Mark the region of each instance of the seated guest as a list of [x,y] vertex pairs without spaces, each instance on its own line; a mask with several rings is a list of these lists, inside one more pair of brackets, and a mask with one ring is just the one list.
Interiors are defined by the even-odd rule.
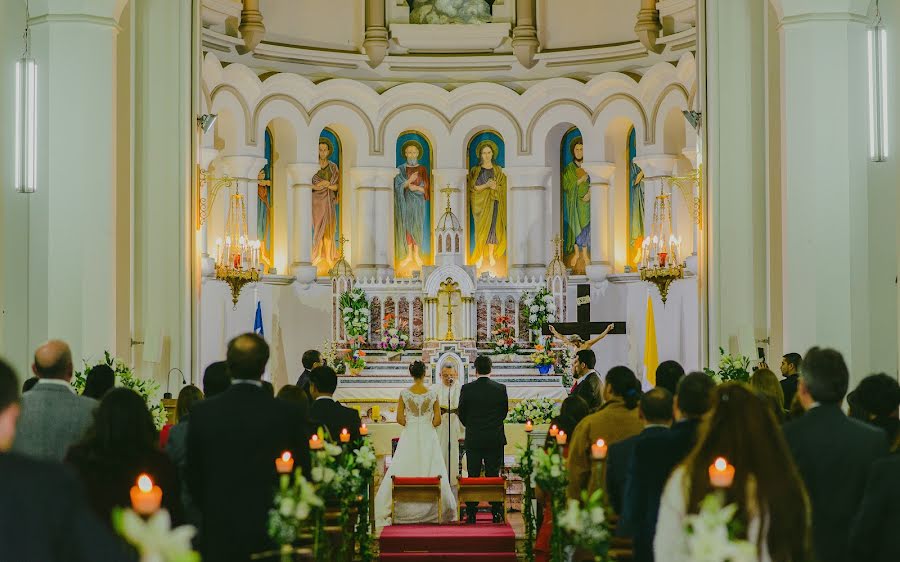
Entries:
[[276,398],[280,400],[285,400],[297,404],[301,409],[303,413],[304,419],[309,420],[310,401],[306,392],[298,386],[288,384],[283,386],[278,392]]
[[91,413],[97,404],[96,400],[77,395],[70,383],[73,372],[71,352],[67,344],[58,340],[52,340],[36,349],[32,370],[40,379],[33,389],[22,397],[22,415],[18,422],[17,437],[13,447],[15,452],[40,459],[61,461],[71,445],[82,438],[91,422]]
[[745,385],[737,382],[728,382],[717,387],[713,395],[712,413],[704,421],[699,431],[698,443],[685,461],[677,467],[668,481],[661,500],[654,545],[657,560],[669,562],[689,562],[695,559],[688,550],[687,517],[699,513],[701,504],[706,496],[717,491],[710,483],[709,468],[720,455],[736,468],[732,485],[724,490],[725,503],[738,506],[734,519],[740,529],[736,538],[746,540],[759,549],[758,556],[751,557],[762,562],[786,562],[810,560],[810,531],[809,502],[799,475],[778,425],[769,412],[770,406]]
[[749,380],[750,386],[770,407],[778,422],[783,423],[786,418],[786,412],[784,406],[784,396],[782,387],[779,383],[777,376],[770,369],[762,368],[753,372]]
[[351,443],[360,437],[359,431],[361,423],[359,413],[355,410],[344,406],[332,399],[337,386],[337,377],[335,372],[330,366],[321,366],[313,369],[310,378],[310,389],[314,400],[310,408],[310,416],[316,428],[321,427],[327,430],[332,440],[337,441],[342,429],[346,428],[351,436]]
[[788,408],[792,404],[795,396],[798,384],[800,367],[802,358],[800,354],[796,353],[789,353],[783,356],[780,368],[783,378],[780,382],[783,391],[784,403]]
[[859,508],[869,471],[875,460],[884,456],[889,448],[884,431],[844,415],[840,406],[848,388],[849,372],[841,354],[835,350],[813,347],[807,354],[801,364],[797,395],[806,411],[802,417],[785,425],[784,433],[810,497],[812,510],[814,554],[819,562],[843,562],[851,559],[849,552],[849,532],[852,521]]
[[208,365],[204,371],[202,385],[203,383],[203,392],[205,399],[209,399],[227,390],[231,384],[231,376],[228,371],[228,367],[226,361],[218,361]]
[[897,532],[900,527],[900,451],[894,453],[873,463],[870,469],[864,494],[858,512],[851,528],[850,539],[850,559],[871,562],[895,562],[900,560],[900,536]]
[[599,375],[594,369],[596,362],[596,356],[592,350],[587,349],[576,352],[572,367],[576,380],[570,394],[580,396],[588,405],[591,412],[596,411],[601,405],[603,400],[602,395],[603,382]]
[[169,458],[158,449],[157,434],[152,417],[143,398],[129,388],[116,388],[107,392],[94,413],[94,420],[83,439],[69,450],[65,462],[73,467],[87,491],[89,502],[100,519],[108,524],[112,524],[111,514],[114,507],[131,507],[130,490],[141,473],[147,473],[163,491],[162,507],[167,509],[176,524],[183,521],[179,481],[176,467]]
[[260,380],[262,387],[270,397],[275,398],[275,393],[274,386],[270,381]]
[[269,348],[263,337],[249,332],[229,341],[227,353],[228,369],[234,379],[230,388],[213,399],[207,399],[194,404],[188,428],[186,473],[189,492],[201,514],[203,527],[198,543],[203,560],[226,561],[247,561],[252,553],[265,551],[274,547],[267,533],[268,512],[272,505],[274,491],[278,482],[274,460],[286,450],[292,453],[298,467],[309,477],[310,471],[308,440],[312,430],[303,419],[301,410],[297,405],[271,397],[262,387],[260,380],[269,357]]
[[621,366],[611,368],[607,374],[603,389],[603,404],[598,411],[585,417],[577,426],[569,441],[570,449],[568,498],[581,499],[583,490],[591,493],[602,483],[591,480],[591,444],[601,437],[609,445],[628,438],[641,432],[643,425],[639,417],[638,406],[641,396],[641,384],[629,368]]
[[896,450],[900,436],[900,419],[898,419],[898,407],[900,407],[900,385],[896,379],[885,374],[875,374],[867,377],[862,380],[854,391],[847,396],[850,417],[860,420],[885,430],[891,451]]
[[104,394],[115,386],[115,373],[112,368],[108,365],[101,363],[90,368],[86,377],[85,385],[82,396],[99,400],[104,396]]
[[658,386],[642,396],[638,407],[640,419],[645,426],[641,433],[609,446],[607,455],[606,474],[606,490],[609,503],[615,513],[621,514],[627,472],[634,448],[637,442],[642,439],[668,430],[673,420],[673,397],[666,388]]
[[653,545],[660,499],[666,482],[674,469],[688,454],[694,446],[700,420],[710,407],[711,395],[715,385],[707,374],[696,372],[687,375],[680,380],[673,406],[675,422],[668,431],[645,437],[635,444],[626,480],[621,516],[617,532],[621,536],[626,536],[630,533],[634,540],[634,559],[639,562],[653,560]]
[[36,376],[33,376],[27,379],[26,379],[23,385],[22,391],[23,393],[27,392],[33,388],[40,379]]
[[177,468],[181,492],[181,500],[187,522],[199,528],[200,515],[190,496],[186,483],[186,458],[187,438],[190,415],[195,405],[205,398],[197,386],[189,385],[180,390],[176,406],[176,424],[171,427],[167,442],[161,446]]
[[307,396],[311,403],[313,399],[310,390],[310,382],[309,378],[313,369],[326,364],[318,350],[312,349],[304,352],[301,359],[301,362],[304,369],[297,381],[296,386],[300,388]]
[[672,397],[675,394],[678,382],[685,374],[683,367],[676,361],[672,360],[662,362],[658,365],[655,376],[656,380],[656,387],[667,389]]
[[0,359],[0,546],[0,559],[13,561],[69,562],[74,561],[114,561],[137,560],[137,555],[98,520],[88,506],[79,482],[69,470],[58,463],[34,460],[9,451],[15,438],[17,419],[20,413],[17,376],[8,364]]

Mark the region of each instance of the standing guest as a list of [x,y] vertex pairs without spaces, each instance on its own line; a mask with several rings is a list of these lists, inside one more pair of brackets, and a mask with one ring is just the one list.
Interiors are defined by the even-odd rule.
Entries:
[[746,540],[758,548],[759,562],[796,562],[810,560],[810,531],[809,502],[799,475],[775,418],[770,413],[770,406],[742,383],[729,382],[718,386],[714,393],[712,411],[701,426],[697,445],[683,463],[677,467],[666,485],[661,501],[654,547],[657,559],[669,562],[691,562],[686,532],[687,516],[699,513],[701,504],[706,496],[717,491],[710,483],[709,467],[720,456],[726,458],[735,468],[733,484],[724,491],[725,503],[738,506],[734,518],[740,529],[738,538]]
[[203,383],[203,392],[207,400],[228,390],[231,385],[231,376],[228,370],[227,362],[223,361],[218,361],[208,365],[204,371],[202,385]]
[[313,400],[310,389],[310,377],[311,373],[314,368],[322,366],[326,364],[323,359],[321,354],[318,350],[312,349],[304,352],[301,359],[304,369],[297,381],[296,386],[300,388],[307,396],[310,403]]
[[569,473],[568,498],[581,500],[583,490],[592,493],[602,482],[592,480],[592,470],[591,445],[599,438],[604,439],[608,445],[618,442],[640,433],[643,428],[639,415],[638,407],[641,397],[641,383],[629,368],[622,366],[612,367],[607,374],[603,390],[604,405],[596,412],[587,416],[578,424],[570,438]]
[[234,380],[230,388],[215,398],[196,403],[190,415],[187,444],[187,481],[190,494],[202,515],[203,531],[198,542],[203,560],[228,561],[246,561],[252,553],[264,551],[273,547],[267,533],[267,520],[278,478],[273,460],[285,451],[290,451],[306,477],[310,474],[309,435],[313,432],[303,419],[301,409],[296,405],[270,397],[262,388],[260,380],[269,357],[269,348],[263,337],[249,332],[229,341],[227,352],[228,369]]
[[852,521],[859,508],[864,491],[867,475],[874,461],[887,453],[888,445],[884,431],[846,416],[841,410],[841,403],[848,389],[849,372],[841,354],[835,350],[813,347],[807,354],[801,364],[797,395],[806,412],[802,417],[785,425],[784,433],[809,494],[812,506],[814,551],[819,562],[836,562],[850,560],[849,547],[849,534]]
[[603,382],[600,376],[594,369],[596,362],[596,356],[592,350],[588,349],[578,351],[573,362],[573,370],[576,380],[574,385],[570,394],[579,396],[587,403],[591,412],[598,410],[602,403]]
[[900,526],[900,451],[872,463],[865,490],[859,510],[851,528],[850,541],[850,559],[871,562],[895,562],[900,560],[900,534],[896,533]]
[[111,389],[115,386],[115,371],[108,365],[101,363],[90,368],[87,374],[84,388],[82,396],[99,400]]
[[88,506],[79,482],[69,470],[58,463],[34,460],[9,451],[15,438],[17,420],[20,413],[17,376],[7,363],[0,359],[0,546],[0,556],[3,560],[52,562],[137,560],[136,554],[104,527]]
[[22,414],[19,420],[14,450],[19,453],[39,459],[61,461],[71,445],[82,438],[91,422],[91,413],[97,404],[96,400],[77,395],[70,383],[73,372],[71,352],[67,343],[57,340],[51,340],[36,349],[32,371],[41,379],[22,399]]
[[896,450],[900,441],[900,419],[898,419],[898,407],[900,407],[900,385],[896,379],[883,373],[868,376],[861,381],[855,390],[847,396],[850,417],[860,420],[884,430],[887,436],[890,450]]
[[638,441],[644,438],[666,432],[672,424],[673,418],[673,396],[666,388],[658,386],[642,395],[638,408],[640,419],[644,427],[641,433],[609,446],[606,467],[606,490],[609,502],[615,513],[621,514],[627,473],[632,454]]
[[190,415],[195,405],[204,399],[203,393],[195,386],[189,385],[182,388],[178,396],[176,407],[176,424],[170,428],[167,442],[160,445],[177,468],[181,493],[181,500],[187,522],[200,529],[200,514],[190,495],[186,482],[186,473],[187,439]]
[[695,445],[700,420],[710,407],[711,397],[715,384],[708,375],[696,371],[680,379],[673,407],[675,422],[669,431],[646,437],[635,444],[626,480],[624,498],[619,526],[616,533],[625,537],[631,532],[634,540],[634,559],[638,562],[653,561],[653,545],[661,496],[666,482],[674,469],[685,458]]
[[22,392],[24,393],[30,391],[36,384],[40,380],[38,376],[33,376],[25,380],[23,384]]
[[783,378],[780,382],[783,392],[784,404],[789,407],[793,402],[797,389],[799,377],[799,371],[802,358],[800,354],[796,353],[789,353],[783,356],[780,368]]
[[672,360],[667,360],[658,365],[655,376],[656,383],[656,387],[667,389],[672,397],[676,392],[678,382],[685,374],[684,368],[676,361]]
[[[459,420],[466,430],[466,438],[464,443],[469,477],[499,477],[503,461],[503,449],[506,442],[504,422],[508,412],[508,400],[506,386],[491,380],[492,361],[485,355],[479,355],[474,361],[476,380],[463,385],[460,391],[459,406]],[[467,524],[474,524],[476,519],[477,502],[466,502]],[[502,503],[492,502],[493,523],[503,522]]]
[[760,368],[753,372],[749,379],[749,383],[751,387],[771,408],[779,423],[783,423],[786,419],[787,414],[785,410],[783,389],[776,375],[770,370],[766,368]]
[[308,398],[307,393],[297,386],[288,384],[283,386],[277,393],[276,398],[297,404],[301,409],[304,420],[308,421],[311,425],[310,410],[311,402]]
[[270,381],[260,380],[262,387],[271,398],[275,398],[275,392],[273,384]]
[[94,413],[94,420],[83,439],[69,450],[64,461],[75,469],[87,492],[89,501],[94,511],[102,521],[112,524],[111,511],[116,507],[130,507],[131,503],[129,492],[140,474],[147,473],[163,491],[162,507],[168,510],[174,522],[179,523],[183,521],[183,514],[177,470],[171,460],[158,449],[158,436],[152,417],[143,398],[129,388],[117,388],[107,392]]
[[323,427],[327,430],[332,440],[337,441],[342,429],[346,428],[351,436],[351,442],[360,438],[359,432],[361,423],[359,412],[351,408],[345,407],[332,398],[337,386],[337,377],[335,372],[330,366],[321,366],[313,369],[310,378],[310,389],[314,400],[310,408],[310,416],[314,424],[314,428]]

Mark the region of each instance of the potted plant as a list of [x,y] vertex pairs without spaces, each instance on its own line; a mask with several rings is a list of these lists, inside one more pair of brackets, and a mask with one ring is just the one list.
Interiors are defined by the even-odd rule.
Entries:
[[556,308],[552,294],[545,288],[541,288],[533,295],[527,295],[523,301],[528,310],[528,325],[533,338],[536,339],[540,337],[543,326],[556,321]]
[[391,358],[398,358],[406,348],[409,342],[409,336],[408,332],[402,325],[398,326],[393,314],[389,313],[385,315],[383,322],[382,337],[379,347],[384,350],[392,353]]
[[346,371],[350,373],[351,376],[357,376],[365,368],[366,364],[365,358],[366,354],[362,349],[354,348],[349,350],[344,360],[346,367]]
[[540,374],[545,375],[551,371],[554,365],[554,357],[545,350],[544,346],[539,344],[535,346],[536,352],[532,354],[531,358],[533,363],[536,365]]
[[492,333],[494,338],[491,344],[495,355],[506,355],[509,361],[509,356],[514,354],[518,351],[519,347],[515,339],[515,331],[510,317],[505,315],[497,316]]

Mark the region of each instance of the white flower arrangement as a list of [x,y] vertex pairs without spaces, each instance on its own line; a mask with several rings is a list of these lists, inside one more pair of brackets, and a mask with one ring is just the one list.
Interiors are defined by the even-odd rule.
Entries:
[[556,321],[556,308],[553,295],[545,288],[541,288],[535,294],[526,296],[522,303],[528,308],[529,314],[528,319],[529,329],[534,335],[539,336],[544,325]]
[[745,356],[734,356],[726,354],[723,348],[719,348],[721,356],[718,368],[718,372],[707,368],[703,371],[714,380],[715,384],[719,384],[730,381],[749,382],[750,376],[750,358]]
[[368,333],[370,325],[370,313],[365,293],[360,288],[354,288],[341,294],[340,303],[345,331],[349,339],[364,338]]
[[301,528],[314,509],[323,507],[324,503],[317,493],[316,488],[313,484],[306,480],[299,469],[295,471],[293,483],[288,475],[282,475],[279,488],[276,493],[272,507],[269,511],[268,524],[268,535],[281,544],[290,544],[296,539]]
[[559,402],[546,398],[533,398],[522,400],[510,409],[504,423],[524,423],[530,420],[534,425],[548,423],[558,414],[560,406]]
[[583,549],[591,551],[596,555],[604,555],[608,550],[611,536],[606,516],[606,507],[603,501],[603,489],[598,489],[589,497],[584,497],[584,504],[575,499],[568,499],[566,507],[558,517],[557,522],[560,527],[567,535],[571,543]]
[[131,509],[116,509],[113,513],[113,527],[126,541],[137,549],[141,562],[200,562],[200,555],[191,548],[191,540],[196,533],[196,529],[189,525],[182,526],[172,529],[170,515],[166,510],[160,510],[145,520]]
[[737,504],[723,506],[724,500],[721,494],[711,493],[701,501],[699,513],[686,516],[687,545],[690,559],[695,562],[754,562],[758,560],[757,547],[749,541],[736,539],[732,530],[732,520],[737,510]]

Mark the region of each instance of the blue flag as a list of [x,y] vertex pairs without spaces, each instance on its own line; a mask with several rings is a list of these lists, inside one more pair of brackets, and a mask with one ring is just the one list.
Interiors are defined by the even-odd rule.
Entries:
[[261,307],[261,303],[257,301],[257,306],[255,316],[254,327],[253,332],[264,338],[264,331],[262,317]]

